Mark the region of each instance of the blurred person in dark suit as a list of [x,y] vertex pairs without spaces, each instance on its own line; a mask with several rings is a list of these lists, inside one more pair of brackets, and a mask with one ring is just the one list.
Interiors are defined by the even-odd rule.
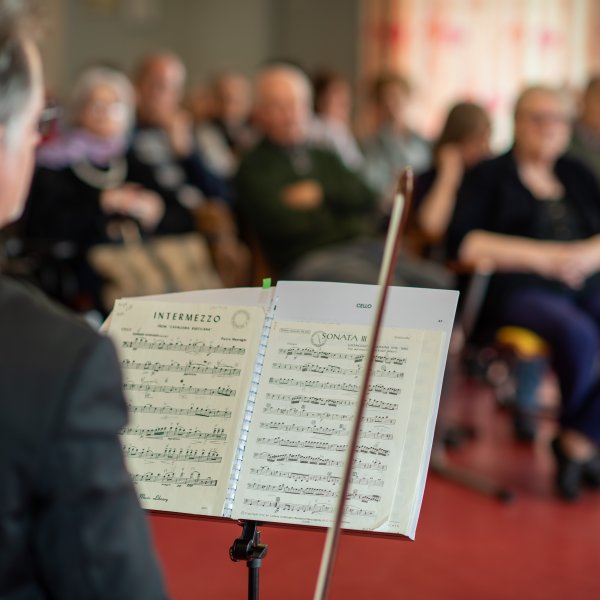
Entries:
[[[7,600],[20,598],[101,599],[161,599],[166,597],[145,519],[125,464],[118,433],[125,424],[127,415],[117,358],[109,340],[98,335],[83,323],[8,279],[0,276],[0,495],[0,597]],[[15,220],[21,214],[34,163],[34,151],[39,139],[38,120],[42,107],[42,84],[40,58],[30,36],[12,12],[15,2],[0,2],[0,228]]]

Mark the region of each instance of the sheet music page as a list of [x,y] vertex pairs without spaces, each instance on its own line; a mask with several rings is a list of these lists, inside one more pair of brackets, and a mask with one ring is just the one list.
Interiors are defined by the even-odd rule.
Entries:
[[[233,513],[233,517],[304,524],[329,525],[333,514],[360,383],[361,360],[366,350],[377,286],[305,282],[280,282],[277,287],[277,318],[273,324]],[[405,288],[391,288],[364,420],[344,524],[347,528],[387,531],[413,536],[422,494],[445,360],[458,294],[452,291]]]
[[[328,526],[334,512],[359,389],[363,360],[367,350],[369,328],[364,326],[306,324],[275,322],[272,328],[234,508],[234,517]],[[422,332],[408,329],[386,330],[380,338],[346,514],[346,525],[355,529],[374,529],[388,519],[394,498],[422,342]]]
[[423,342],[414,392],[414,400],[411,407],[395,496],[389,520],[379,528],[380,531],[404,534],[414,540],[418,516],[422,500],[430,451],[435,427],[434,417],[437,407],[438,393],[436,389],[437,381],[436,375],[441,361],[446,335],[438,331],[424,331]]
[[116,302],[109,333],[114,338],[120,354],[126,394],[130,409],[130,422],[122,432],[122,440],[127,462],[144,508],[195,514],[221,515],[255,361],[256,353],[265,315],[264,307],[180,303],[126,299]]

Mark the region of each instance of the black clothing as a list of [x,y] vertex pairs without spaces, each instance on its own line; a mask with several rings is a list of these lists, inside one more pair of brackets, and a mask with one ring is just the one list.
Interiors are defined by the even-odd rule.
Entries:
[[[556,231],[554,226],[542,212],[549,209],[541,204],[552,201],[538,200],[521,182],[512,151],[498,157],[482,162],[466,174],[460,189],[454,213],[447,234],[447,249],[450,257],[456,257],[463,238],[471,231],[476,229],[503,234],[541,240],[555,240]],[[584,239],[600,232],[600,189],[593,174],[578,160],[563,155],[555,164],[555,173],[564,188],[568,232],[561,235],[562,240],[566,234],[570,239]],[[497,321],[505,299],[511,291],[525,286],[562,292],[568,291],[562,283],[529,273],[497,273],[492,277],[482,312],[482,318]],[[600,282],[600,277],[596,275],[587,280],[586,289],[595,288]]]
[[[32,278],[46,293],[62,303],[77,310],[92,308],[103,311],[103,305],[100,299],[101,281],[87,261],[87,252],[93,245],[120,242],[109,237],[108,226],[111,221],[123,220],[122,216],[104,213],[100,205],[101,189],[81,180],[71,167],[55,170],[44,167],[36,167],[25,212],[17,227],[24,244],[24,253],[31,258],[33,272]],[[131,150],[125,157],[126,167],[125,184],[135,184],[157,193],[164,203],[164,215],[153,232],[145,232],[140,226],[139,230],[143,237],[193,232],[197,229],[193,213],[179,201],[177,194],[163,185],[158,180],[153,168],[139,161]]]
[[118,433],[126,422],[126,407],[122,389],[119,366],[111,342],[65,312],[24,290],[20,285],[0,277],[0,497],[0,597],[6,600],[58,598],[65,600],[103,599],[118,600],[161,599],[166,597],[143,514],[124,461]]
[[232,200],[232,190],[226,181],[209,169],[197,148],[193,148],[189,156],[181,158],[176,156],[173,151],[165,131],[157,127],[138,125],[133,134],[129,155],[142,165],[152,170],[154,179],[164,190],[168,190],[177,194],[179,201],[186,205],[185,196],[190,194],[190,188],[197,192],[199,199],[219,199],[231,204]]
[[[79,251],[84,252],[93,245],[110,241],[107,236],[107,223],[115,219],[115,215],[107,215],[101,210],[100,203],[101,190],[81,180],[70,167],[56,170],[38,166],[35,171],[24,216],[21,225],[23,235],[28,239],[66,241],[75,243]],[[189,210],[180,204],[174,193],[164,189],[156,179],[151,168],[139,162],[132,152],[126,155],[127,171],[124,183],[134,183],[159,194],[165,205],[165,213],[154,232],[156,234],[170,234],[188,232],[194,230],[194,222]]]

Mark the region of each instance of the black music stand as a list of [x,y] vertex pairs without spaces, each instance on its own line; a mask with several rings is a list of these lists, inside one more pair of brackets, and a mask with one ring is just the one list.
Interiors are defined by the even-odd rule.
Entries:
[[263,559],[267,553],[268,547],[260,542],[260,533],[258,529],[259,522],[250,520],[248,521],[238,521],[242,528],[242,535],[235,539],[229,550],[230,559],[235,562],[242,561],[246,561],[248,569],[248,600],[258,600],[259,596],[259,569]]

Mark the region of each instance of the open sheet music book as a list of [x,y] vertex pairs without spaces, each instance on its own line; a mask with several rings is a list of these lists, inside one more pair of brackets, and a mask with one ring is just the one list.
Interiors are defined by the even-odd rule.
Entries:
[[[275,288],[211,290],[123,300],[115,303],[109,331],[119,348],[131,418],[121,435],[126,456],[144,509],[303,525],[329,526],[332,520],[360,384],[360,376],[378,292],[377,286],[306,282],[281,282]],[[423,493],[443,373],[458,294],[454,291],[391,287],[379,343],[344,522],[344,528],[401,534],[413,538]]]

